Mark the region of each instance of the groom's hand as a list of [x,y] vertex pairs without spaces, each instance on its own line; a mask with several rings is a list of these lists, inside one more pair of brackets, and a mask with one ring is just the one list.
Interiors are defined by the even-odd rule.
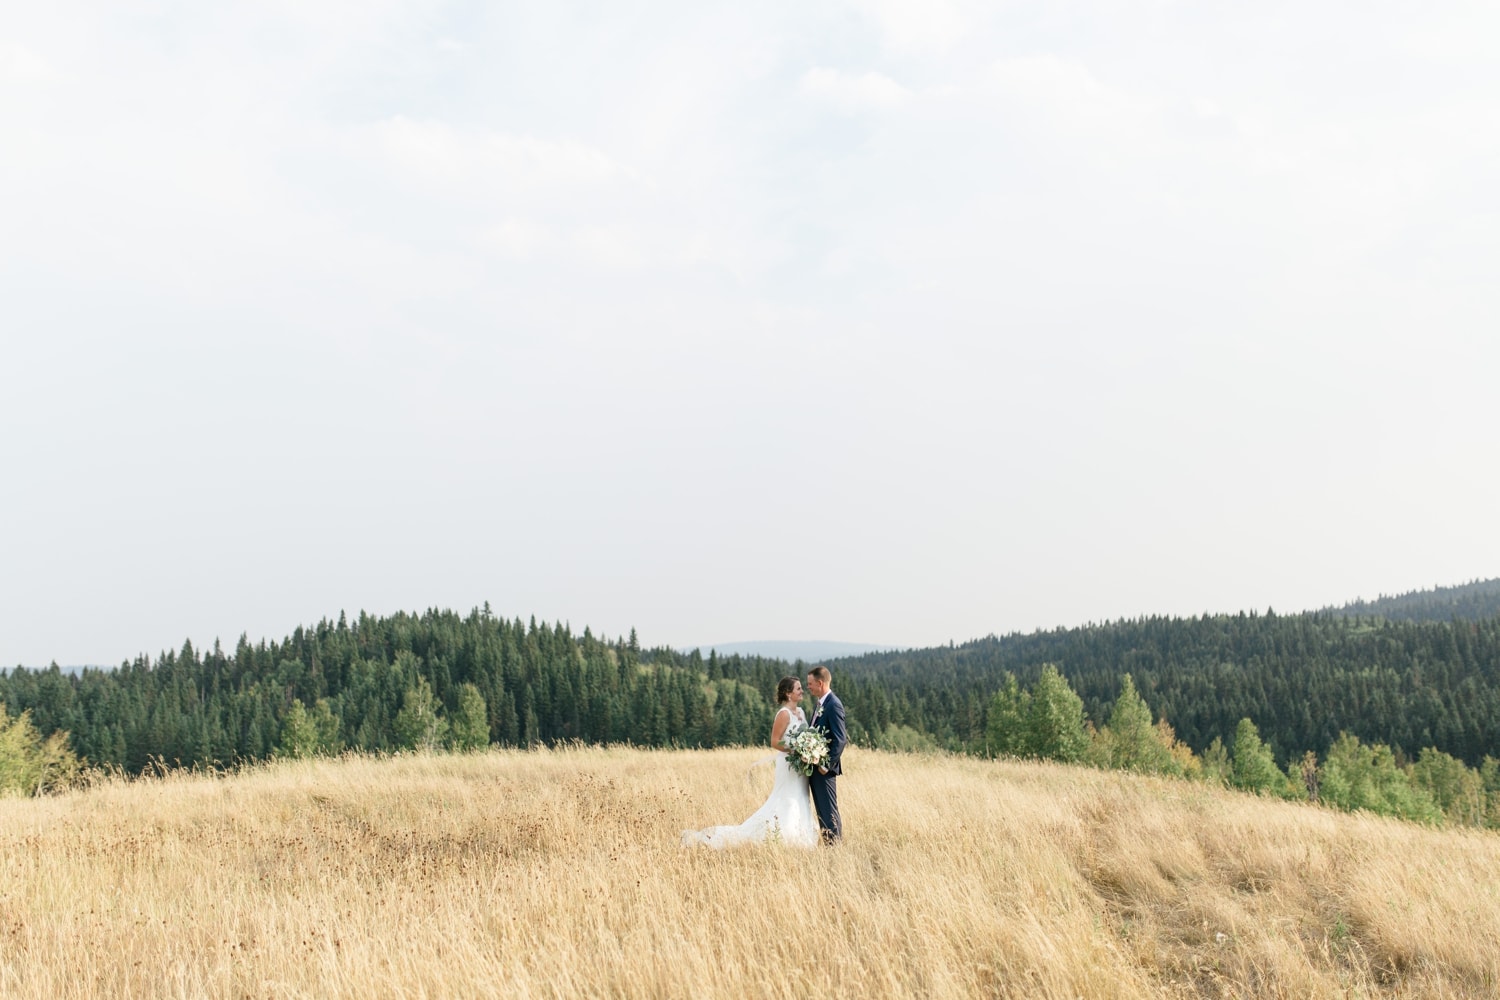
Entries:
[[821,775],[826,775],[828,772],[828,768],[820,766],[818,770]]

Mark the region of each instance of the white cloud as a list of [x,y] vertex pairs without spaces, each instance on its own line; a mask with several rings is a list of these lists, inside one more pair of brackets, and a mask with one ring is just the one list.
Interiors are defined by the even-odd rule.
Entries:
[[505,257],[516,260],[527,260],[544,253],[558,244],[558,238],[551,229],[518,219],[507,219],[497,225],[491,227],[482,234],[480,240],[481,244]]
[[16,43],[0,41],[0,77],[23,82],[53,82],[61,77],[48,61],[36,53]]
[[869,111],[886,111],[902,107],[911,102],[913,95],[909,90],[890,78],[874,71],[854,75],[822,67],[809,70],[800,78],[799,85],[801,92],[816,101],[846,113]]
[[601,150],[573,140],[552,140],[482,128],[463,128],[439,121],[420,121],[397,116],[360,130],[368,136],[375,151],[397,168],[421,180],[445,187],[460,184],[542,187],[561,185],[598,185],[628,176],[628,172]]
[[486,229],[480,236],[480,245],[504,258],[517,261],[570,260],[611,270],[636,270],[650,262],[651,256],[629,227],[619,226],[587,225],[572,227],[550,226],[513,218]]
[[968,25],[968,20],[958,6],[950,0],[853,0],[853,6],[872,20],[879,28],[884,46],[894,52],[906,54],[942,54],[962,38]]
[[625,227],[587,226],[580,229],[574,238],[573,245],[584,256],[598,265],[613,269],[632,270],[647,264],[646,253],[636,240],[630,229]]
[[1149,102],[1103,83],[1083,64],[1048,53],[1001,60],[991,65],[984,76],[989,90],[1006,102],[1045,121],[1053,129],[1078,133],[1115,134],[1129,132],[1139,128],[1152,109]]
[[1205,119],[1213,119],[1221,117],[1223,113],[1217,104],[1211,100],[1201,97],[1196,97],[1190,102],[1193,112],[1199,117]]

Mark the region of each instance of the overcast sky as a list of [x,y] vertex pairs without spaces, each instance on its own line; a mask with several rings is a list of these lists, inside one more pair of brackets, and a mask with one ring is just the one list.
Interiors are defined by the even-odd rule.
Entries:
[[480,605],[671,646],[777,637],[917,645],[1140,614],[1303,608],[1500,574],[1500,326],[1500,69],[1494,4],[962,2],[527,4],[312,0],[240,4],[109,2],[10,5],[0,29],[0,664],[109,663],[182,643],[274,638],[327,615]]

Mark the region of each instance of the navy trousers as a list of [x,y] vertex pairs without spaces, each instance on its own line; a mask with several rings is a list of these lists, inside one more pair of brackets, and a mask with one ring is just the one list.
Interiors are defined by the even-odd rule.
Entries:
[[816,813],[824,844],[832,844],[841,840],[842,834],[841,822],[837,802],[836,775],[820,775],[815,771],[810,777],[810,784]]

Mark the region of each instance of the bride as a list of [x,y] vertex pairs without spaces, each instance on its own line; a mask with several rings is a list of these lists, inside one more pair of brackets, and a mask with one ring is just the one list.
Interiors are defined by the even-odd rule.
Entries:
[[717,849],[737,844],[773,841],[810,848],[819,844],[819,832],[810,801],[809,779],[793,770],[785,758],[786,742],[807,726],[805,715],[798,705],[803,695],[802,685],[796,677],[784,677],[778,683],[776,693],[778,708],[771,727],[770,746],[779,752],[775,755],[775,780],[770,796],[758,810],[738,826],[716,826],[701,830],[682,831],[682,843],[686,846],[701,844]]

